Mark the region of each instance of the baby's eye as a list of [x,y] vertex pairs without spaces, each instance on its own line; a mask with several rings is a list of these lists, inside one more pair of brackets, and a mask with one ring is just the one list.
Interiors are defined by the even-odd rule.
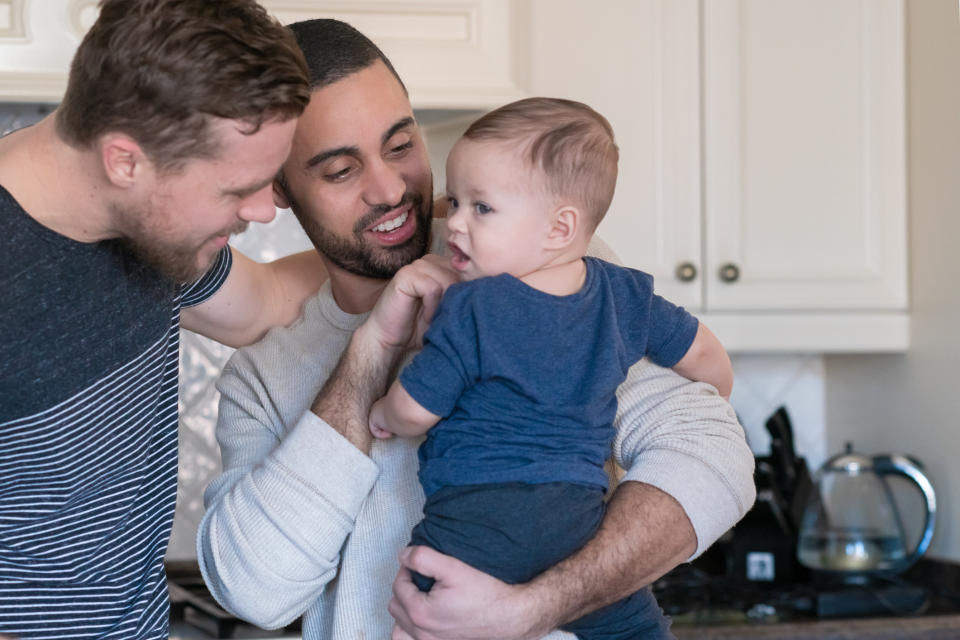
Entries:
[[447,198],[448,206],[449,209],[455,209],[457,208],[459,204],[457,199],[453,197],[448,196]]
[[486,214],[491,212],[492,208],[485,203],[481,202],[476,202],[474,205],[476,212],[480,214]]

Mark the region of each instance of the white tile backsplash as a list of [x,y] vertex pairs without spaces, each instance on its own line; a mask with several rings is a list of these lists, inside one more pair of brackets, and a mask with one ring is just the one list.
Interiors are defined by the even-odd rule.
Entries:
[[824,361],[821,355],[762,355],[752,354],[732,356],[735,378],[731,401],[745,430],[748,442],[755,454],[764,455],[769,453],[770,439],[765,427],[766,420],[781,406],[785,407],[793,425],[795,446],[799,455],[805,456],[812,471],[818,468],[826,458],[825,396],[824,387]]

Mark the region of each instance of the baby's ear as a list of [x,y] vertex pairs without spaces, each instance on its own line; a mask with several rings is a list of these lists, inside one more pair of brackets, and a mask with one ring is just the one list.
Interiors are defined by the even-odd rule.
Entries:
[[580,227],[583,223],[581,210],[575,206],[563,204],[553,211],[551,226],[547,237],[548,249],[563,249],[573,243],[577,236]]

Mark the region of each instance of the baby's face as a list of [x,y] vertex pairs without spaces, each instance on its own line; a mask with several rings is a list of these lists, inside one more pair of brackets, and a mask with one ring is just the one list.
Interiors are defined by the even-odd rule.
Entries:
[[543,188],[539,174],[520,157],[515,145],[500,141],[477,141],[460,138],[447,159],[448,243],[452,264],[464,280],[507,273],[520,278],[543,266],[543,250],[551,225],[552,202]]

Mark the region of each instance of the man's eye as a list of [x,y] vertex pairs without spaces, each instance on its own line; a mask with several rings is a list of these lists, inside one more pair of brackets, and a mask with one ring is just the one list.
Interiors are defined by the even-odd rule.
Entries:
[[402,154],[411,149],[413,145],[413,141],[409,141],[405,143],[392,148],[391,153],[397,155]]
[[329,181],[336,182],[341,181],[347,178],[351,173],[351,167],[346,167],[335,171],[329,172],[324,174],[324,179]]

